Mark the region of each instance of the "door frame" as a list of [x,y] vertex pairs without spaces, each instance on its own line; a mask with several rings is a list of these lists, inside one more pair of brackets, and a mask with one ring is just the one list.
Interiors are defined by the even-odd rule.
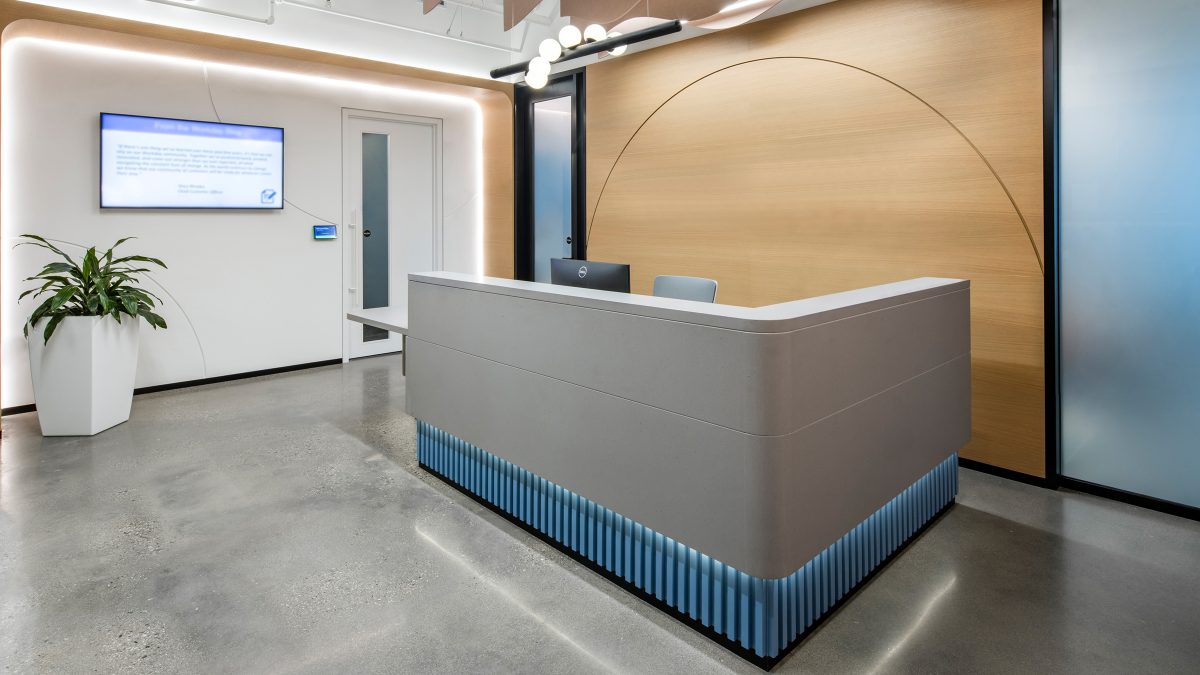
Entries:
[[536,90],[522,83],[515,86],[514,131],[514,272],[515,279],[532,280],[534,267],[533,178],[533,105],[539,101],[570,96],[572,101],[572,243],[572,258],[587,260],[586,186],[585,156],[586,148],[585,74],[583,69],[556,75],[545,87]]
[[[360,307],[362,295],[360,287],[361,263],[361,230],[358,212],[361,206],[352,198],[354,178],[361,173],[361,165],[357,170],[350,165],[352,156],[361,160],[361,155],[350,152],[351,143],[357,140],[352,133],[352,122],[359,121],[407,124],[427,127],[432,130],[433,143],[431,168],[433,189],[432,216],[433,223],[431,259],[435,270],[444,269],[443,118],[438,118],[342,107],[341,125],[342,225],[342,260],[340,280],[342,292],[342,362],[351,360],[351,332],[354,326],[360,325],[345,318],[347,312]],[[389,239],[392,233],[391,228],[393,224],[389,222]]]

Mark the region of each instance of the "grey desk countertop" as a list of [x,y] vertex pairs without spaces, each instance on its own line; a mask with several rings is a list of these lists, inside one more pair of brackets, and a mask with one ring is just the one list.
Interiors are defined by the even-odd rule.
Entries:
[[450,272],[409,274],[410,282],[453,287],[571,305],[757,333],[789,332],[848,316],[861,314],[902,302],[909,302],[969,288],[969,280],[924,277],[805,299],[758,307],[746,307],[681,300],[555,285]]
[[346,313],[346,319],[404,335],[408,334],[408,310],[404,307],[383,307],[381,308],[351,310]]

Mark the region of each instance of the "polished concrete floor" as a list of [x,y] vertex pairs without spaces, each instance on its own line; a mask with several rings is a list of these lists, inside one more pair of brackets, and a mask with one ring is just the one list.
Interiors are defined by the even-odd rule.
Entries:
[[[6,417],[0,449],[0,672],[62,673],[167,672],[204,673],[757,672],[755,668],[585,569],[419,470],[414,461],[414,421],[403,413],[404,383],[396,357],[379,357],[336,367],[137,397],[131,421],[92,438],[41,438],[34,414]],[[1052,492],[964,470],[959,503],[776,668],[783,673],[1200,673],[1200,524],[1078,494]]]

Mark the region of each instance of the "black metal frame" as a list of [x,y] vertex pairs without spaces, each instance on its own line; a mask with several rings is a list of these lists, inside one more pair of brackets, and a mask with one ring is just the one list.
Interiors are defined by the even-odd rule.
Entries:
[[1059,476],[1057,487],[1129,504],[1193,520],[1200,520],[1200,509],[1191,506],[1085,481],[1064,476]]
[[580,69],[557,76],[541,89],[534,89],[523,84],[515,85],[514,136],[514,173],[515,177],[514,206],[514,275],[516,279],[533,280],[534,237],[533,206],[533,106],[536,102],[570,95],[572,102],[572,231],[571,237],[572,259],[586,259],[586,173],[585,169],[586,129],[585,73]]
[[1044,336],[1045,404],[1046,409],[1045,436],[1046,441],[1045,474],[1048,486],[1054,488],[1060,483],[1061,417],[1059,352],[1060,348],[1059,273],[1059,240],[1058,159],[1059,43],[1058,0],[1043,0],[1043,144],[1044,222]]

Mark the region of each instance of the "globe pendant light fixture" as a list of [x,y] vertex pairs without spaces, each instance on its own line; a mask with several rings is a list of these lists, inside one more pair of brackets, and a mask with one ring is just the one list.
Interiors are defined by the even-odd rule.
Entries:
[[572,25],[566,25],[559,31],[558,40],[544,39],[538,46],[538,56],[525,63],[512,64],[494,69],[490,73],[494,79],[524,72],[526,85],[534,89],[541,89],[548,84],[550,72],[554,63],[593,54],[606,53],[611,56],[619,56],[627,50],[628,44],[645,41],[680,31],[683,26],[681,20],[674,20],[634,31],[624,36],[619,32],[607,32],[601,24],[590,24],[583,31]]
[[551,67],[550,60],[540,56],[532,59],[529,63],[525,79],[526,84],[535,89],[540,89],[546,85]]
[[525,84],[534,89],[542,89],[548,82],[548,74],[540,72],[529,72],[525,78]]
[[579,28],[569,24],[560,29],[558,40],[564,48],[570,49],[579,45],[583,39],[583,35]]
[[540,56],[531,60],[528,67],[528,72],[532,74],[535,73],[549,74],[551,67],[550,61]]
[[605,39],[607,35],[604,27],[598,24],[590,24],[583,30],[583,42],[597,42]]
[[548,61],[552,62],[559,58],[563,52],[562,47],[558,41],[548,37],[539,44],[539,55]]

